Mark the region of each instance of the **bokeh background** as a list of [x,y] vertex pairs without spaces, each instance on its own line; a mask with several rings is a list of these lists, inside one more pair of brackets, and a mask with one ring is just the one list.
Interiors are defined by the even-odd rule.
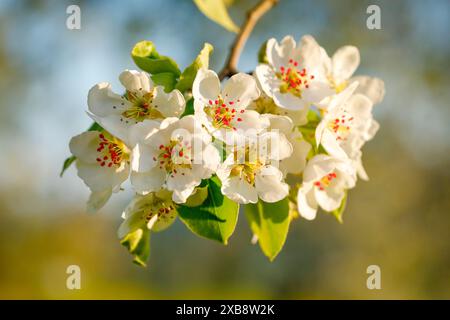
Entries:
[[[375,139],[364,147],[364,162],[371,179],[351,191],[343,225],[339,225],[330,215],[322,214],[314,221],[297,220],[293,223],[284,249],[273,263],[268,262],[257,247],[250,244],[251,234],[243,215],[227,247],[197,238],[178,221],[168,231],[153,235],[151,259],[147,270],[135,266],[126,250],[120,246],[116,234],[121,212],[132,194],[128,191],[118,194],[98,215],[87,215],[83,208],[89,192],[71,167],[62,179],[58,176],[63,160],[69,155],[68,144],[70,137],[86,129],[91,122],[85,113],[87,92],[96,82],[109,81],[118,89],[118,75],[123,69],[135,67],[128,53],[135,42],[145,39],[153,40],[162,54],[170,55],[183,67],[190,63],[206,40],[215,46],[211,67],[217,70],[222,66],[234,35],[205,18],[189,0],[127,1],[2,1],[0,8],[0,298],[52,299],[185,298],[255,298],[293,299],[310,298],[375,299],[450,298],[450,108],[450,41],[450,4],[447,0],[381,1],[283,0],[259,22],[245,48],[239,66],[244,72],[254,69],[259,45],[268,38],[292,34],[297,38],[307,33],[314,35],[330,54],[344,44],[354,44],[361,49],[362,63],[357,73],[381,77],[386,83],[387,95],[374,112],[382,127]],[[66,267],[72,264],[80,265],[82,274],[82,290],[66,290]],[[382,290],[366,289],[366,267],[372,264],[380,265],[382,274]],[[381,6],[382,30],[367,30],[366,9],[370,3]],[[77,3],[81,8],[81,30],[67,30],[66,25],[66,6]],[[229,12],[239,25],[255,1],[235,1]]]

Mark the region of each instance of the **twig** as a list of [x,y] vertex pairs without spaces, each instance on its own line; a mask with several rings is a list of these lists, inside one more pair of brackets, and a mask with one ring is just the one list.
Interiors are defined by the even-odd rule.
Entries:
[[237,65],[243,48],[246,42],[254,28],[256,24],[262,16],[266,13],[275,5],[280,1],[278,0],[261,0],[258,4],[247,13],[247,17],[238,34],[232,46],[225,65],[219,74],[220,81],[227,77],[229,77],[237,73]]

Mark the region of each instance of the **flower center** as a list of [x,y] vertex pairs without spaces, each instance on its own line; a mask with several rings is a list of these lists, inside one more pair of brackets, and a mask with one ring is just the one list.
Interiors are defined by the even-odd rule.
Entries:
[[100,133],[99,135],[100,141],[97,150],[98,154],[96,160],[100,166],[105,167],[120,167],[122,161],[128,160],[128,152],[126,147],[123,142],[113,137],[109,137],[106,133]]
[[345,82],[345,80],[340,83],[336,83],[336,80],[330,75],[328,75],[327,78],[329,82],[331,89],[335,90],[336,93],[340,93],[341,92],[347,87],[348,83],[346,80]]
[[346,139],[350,133],[351,127],[352,122],[354,118],[350,115],[346,113],[344,113],[339,117],[337,117],[333,119],[328,122],[328,128],[335,133],[336,137],[336,140],[346,140]]
[[[232,106],[236,103],[233,101],[228,101],[228,106],[220,96],[215,101],[209,100],[209,105],[205,106],[204,109],[205,113],[212,119],[212,123],[214,127],[218,129],[221,128],[236,130],[232,122],[235,119],[240,122],[242,118],[238,116],[246,111],[244,109],[238,110]],[[237,99],[237,103],[241,102]]]
[[298,68],[298,62],[290,58],[288,66],[281,66],[279,72],[276,73],[277,78],[281,80],[282,82],[279,88],[281,93],[290,93],[297,97],[302,98],[302,90],[309,88],[309,81],[312,81],[314,79],[314,75],[309,75],[306,69],[304,68],[300,70]]
[[122,116],[128,119],[132,119],[136,121],[136,122],[140,122],[146,119],[160,119],[165,118],[158,109],[158,106],[153,104],[153,100],[154,96],[153,93],[149,92],[144,93],[127,91],[125,97],[128,101],[132,102],[132,106],[123,112]]
[[234,177],[238,177],[241,179],[245,179],[250,185],[254,186],[256,174],[264,164],[258,159],[250,159],[250,148],[246,148],[244,155],[243,163],[238,163],[240,162],[237,151],[234,152],[234,162],[239,164],[233,166],[230,172],[230,176]]
[[322,191],[330,185],[333,180],[337,178],[337,174],[333,172],[322,177],[321,179],[314,182],[314,185],[317,187]]
[[[180,140],[172,140],[166,145],[159,145],[160,153],[157,158],[155,156],[153,159],[154,161],[158,161],[160,169],[163,169],[167,172],[173,177],[178,173],[177,169],[184,168],[191,168],[192,159],[191,158],[191,154],[192,146],[188,141],[184,141]],[[184,175],[183,171],[180,175]]]

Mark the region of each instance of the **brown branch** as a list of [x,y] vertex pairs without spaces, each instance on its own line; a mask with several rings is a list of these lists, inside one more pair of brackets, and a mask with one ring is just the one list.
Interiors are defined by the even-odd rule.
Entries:
[[247,17],[238,34],[232,46],[225,65],[219,74],[220,81],[227,77],[229,77],[237,73],[237,65],[243,48],[246,42],[254,28],[256,24],[262,16],[266,13],[275,5],[280,1],[278,0],[261,0],[255,7],[248,11]]

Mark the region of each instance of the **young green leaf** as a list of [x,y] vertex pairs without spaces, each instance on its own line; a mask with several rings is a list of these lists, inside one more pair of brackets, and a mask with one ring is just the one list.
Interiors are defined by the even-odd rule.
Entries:
[[247,204],[245,207],[245,213],[250,225],[252,232],[257,236],[259,245],[263,252],[272,262],[281,250],[285,242],[288,232],[290,222],[289,213],[289,202],[288,197],[282,200],[274,203],[266,203],[261,200],[255,204]]
[[268,63],[266,52],[267,46],[267,39],[261,46],[258,52],[258,62],[261,63]]
[[162,73],[154,74],[151,76],[152,80],[155,84],[156,85],[160,85],[164,87],[164,91],[168,93],[172,91],[175,87],[176,83],[176,79],[175,74],[174,74],[170,72],[164,72]]
[[197,6],[200,11],[207,17],[213,21],[220,25],[229,31],[237,33],[239,29],[230,17],[227,10],[224,0],[194,0],[194,2]]
[[238,217],[239,205],[221,194],[221,185],[220,181],[216,176],[207,181],[208,198],[199,206],[195,207],[190,207],[182,205],[177,206],[179,217],[188,228],[197,235],[226,244],[234,231]]
[[133,262],[140,266],[145,267],[150,254],[150,230],[144,227],[136,230],[127,234],[126,236],[122,238],[120,242],[123,246],[127,248],[129,252],[133,255]]
[[213,51],[213,47],[210,43],[205,43],[203,48],[199,54],[193,62],[185,69],[181,75],[178,83],[175,87],[182,92],[192,89],[192,85],[195,78],[198,70],[202,68],[209,69],[209,56]]
[[180,74],[180,71],[176,62],[172,59],[166,56],[161,56],[156,50],[154,44],[150,41],[141,41],[136,44],[133,48],[131,52],[132,58],[138,67],[147,72],[153,75],[155,74],[168,72],[174,74],[175,78],[178,78]]
[[184,111],[182,115],[180,116],[183,117],[189,115],[193,115],[194,113],[194,99],[192,98],[186,102],[186,106]]

